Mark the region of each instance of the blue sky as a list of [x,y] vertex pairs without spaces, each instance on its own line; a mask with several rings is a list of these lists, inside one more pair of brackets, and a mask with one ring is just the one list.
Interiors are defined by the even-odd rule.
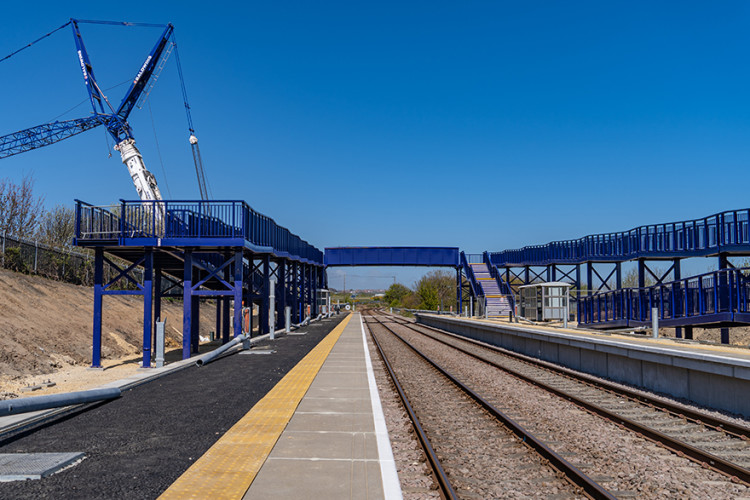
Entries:
[[[750,57],[750,5],[746,2],[372,2],[246,2],[212,8],[205,2],[130,2],[122,4],[41,2],[5,5],[0,58],[72,18],[174,23],[195,123],[213,193],[218,198],[244,200],[319,247],[343,245],[454,245],[471,252],[504,249],[667,221],[695,218],[724,210],[747,207],[747,175],[750,156]],[[86,98],[69,28],[0,64],[0,135],[53,120],[87,116],[87,103],[63,114]],[[0,161],[0,177],[19,178],[32,171],[49,205],[80,199],[101,205],[136,196],[119,156],[110,157],[104,131],[95,129],[63,142]],[[198,198],[174,60],[170,62],[150,98],[151,107],[133,111],[130,122],[149,169],[155,174],[164,194],[176,198]],[[101,85],[108,88],[133,78],[159,31],[85,25],[82,31]],[[347,287],[385,286],[393,273],[410,285],[423,270],[377,270],[351,270]],[[118,103],[125,86],[107,92]],[[151,118],[152,114],[164,167],[160,163]]]

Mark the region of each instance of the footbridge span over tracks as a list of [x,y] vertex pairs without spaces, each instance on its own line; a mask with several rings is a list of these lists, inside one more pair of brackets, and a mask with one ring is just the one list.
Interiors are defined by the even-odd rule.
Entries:
[[483,299],[488,316],[498,316],[513,313],[513,298],[509,288],[502,282],[502,278],[495,269],[488,265],[489,259],[486,253],[478,255],[472,254],[467,255],[456,247],[331,247],[325,249],[325,267],[352,266],[398,266],[421,267],[449,267],[456,270],[457,310],[462,312],[464,297],[469,295],[474,299]]

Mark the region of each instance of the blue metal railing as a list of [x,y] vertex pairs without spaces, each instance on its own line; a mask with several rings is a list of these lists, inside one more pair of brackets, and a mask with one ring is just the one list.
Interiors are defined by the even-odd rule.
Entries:
[[483,295],[483,291],[481,287],[477,282],[472,269],[467,258],[467,256],[464,252],[460,252],[460,262],[463,269],[467,277],[468,282],[472,291],[472,296],[477,297]]
[[[750,267],[740,269],[725,269],[670,282],[643,288],[626,288],[580,297],[578,308],[579,323],[583,325],[598,326],[633,326],[650,323],[652,308],[657,308],[660,320],[666,320],[664,324],[701,324],[701,318],[705,319],[707,324],[718,320],[731,322],[737,319],[736,315],[750,312]],[[747,322],[749,316],[741,322]]]
[[76,199],[76,241],[124,240],[130,238],[169,238],[192,239],[232,238],[243,239],[258,247],[270,248],[277,252],[283,252],[295,257],[302,258],[322,265],[324,253],[277,223],[271,218],[255,211],[245,201],[204,201],[182,200],[154,201],[121,201],[120,207],[97,207]]
[[508,297],[510,304],[511,310],[515,312],[515,294],[507,283],[503,279],[496,266],[492,265],[488,251],[482,254],[483,260],[490,272],[490,274],[495,280],[501,293]]
[[573,264],[591,261],[622,261],[648,257],[658,258],[702,256],[725,252],[750,250],[750,235],[748,231],[748,222],[750,218],[750,209],[744,209],[719,213],[700,219],[662,224],[642,226],[628,231],[587,236],[579,239],[553,242],[548,244],[490,253],[490,260],[496,266],[512,266],[562,264]]

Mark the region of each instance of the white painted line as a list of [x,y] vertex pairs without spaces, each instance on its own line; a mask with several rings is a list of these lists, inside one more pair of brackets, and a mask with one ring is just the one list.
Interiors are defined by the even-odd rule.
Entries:
[[401,500],[403,498],[386,424],[377,388],[363,324],[362,318],[360,313],[360,323],[365,354],[365,359],[367,370],[376,437],[381,473],[383,484],[384,498],[387,500]]

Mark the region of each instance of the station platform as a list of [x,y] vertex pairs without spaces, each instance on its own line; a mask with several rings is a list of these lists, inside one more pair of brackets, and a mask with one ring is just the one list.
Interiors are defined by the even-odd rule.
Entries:
[[262,499],[320,498],[352,499],[401,498],[401,492],[360,315],[356,312],[344,320],[287,374],[280,382],[161,495],[161,499],[193,498]]
[[477,318],[464,318],[426,314],[417,314],[417,322],[442,329],[593,375],[664,394],[728,413],[750,417],[750,400],[746,396],[750,391],[750,349],[745,348],[682,342],[664,338],[655,339],[551,327]]

